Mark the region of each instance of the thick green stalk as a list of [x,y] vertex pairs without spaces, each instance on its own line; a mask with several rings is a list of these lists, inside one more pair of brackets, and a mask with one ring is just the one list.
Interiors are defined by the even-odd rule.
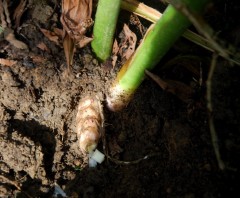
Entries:
[[121,0],[99,0],[93,29],[93,34],[94,38],[92,42],[91,43],[92,48],[97,57],[100,61],[104,61],[108,58],[110,57],[112,51],[113,39],[120,9]]
[[[154,26],[149,29],[142,42],[131,59],[122,67],[115,81],[109,91],[107,99],[108,106],[111,110],[115,111],[120,110],[127,105],[136,89],[137,89],[145,77],[145,70],[152,70],[155,66],[167,52],[177,40],[186,30],[190,24],[189,20],[181,13],[177,10],[170,4],[164,12],[162,16]],[[208,0],[185,0],[186,5],[191,9],[196,12],[200,12],[203,8],[207,1]]]
[[[146,19],[147,20],[152,22],[155,23],[159,20],[162,15],[160,12],[144,4],[134,0],[122,0],[121,7],[121,8],[130,12],[132,12],[141,17]],[[183,34],[182,36],[194,43],[210,51],[215,51],[207,39],[189,30],[186,30]]]

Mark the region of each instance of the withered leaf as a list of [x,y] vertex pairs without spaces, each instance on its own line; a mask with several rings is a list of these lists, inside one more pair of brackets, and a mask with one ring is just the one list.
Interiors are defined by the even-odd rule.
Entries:
[[92,41],[92,38],[89,38],[85,36],[86,31],[87,33],[88,28],[92,26],[93,22],[91,18],[92,10],[92,0],[62,0],[62,12],[61,19],[60,19],[63,26],[63,45],[65,54],[67,61],[68,69],[70,72],[70,67],[72,63],[73,59],[75,45],[78,45],[79,47],[83,47],[87,44]]
[[117,55],[118,51],[119,53],[119,48],[117,40],[115,38],[114,42],[112,52],[113,55]]
[[50,53],[50,51],[48,47],[47,47],[45,43],[41,42],[38,44],[37,43],[37,47],[43,51],[48,51],[46,52]]
[[17,61],[7,59],[1,58],[0,59],[0,65],[9,66],[10,67],[17,63]]
[[115,38],[112,51],[112,67],[114,68],[116,64],[118,57],[117,55],[119,51],[119,48],[117,40]]
[[4,33],[4,37],[6,41],[7,41],[12,45],[19,49],[28,49],[28,46],[26,44],[19,40],[17,40],[12,29],[8,28],[6,28]]
[[181,81],[171,80],[164,80],[162,79],[158,76],[152,73],[147,70],[145,70],[145,74],[151,78],[154,81],[164,90],[168,92],[173,94],[181,100],[186,103],[188,103],[191,99],[193,95],[193,89],[189,86],[184,83],[180,82]]
[[50,31],[42,28],[40,28],[41,31],[44,35],[46,37],[51,41],[53,41],[55,44],[60,45],[59,36],[60,35],[57,35],[55,31],[53,32]]
[[72,65],[74,53],[74,43],[73,38],[72,40],[68,34],[67,33],[63,41],[64,52],[65,54],[68,67],[68,71],[70,75],[71,68],[70,66]]
[[62,9],[61,22],[63,26],[63,28],[69,36],[73,39],[78,43],[83,39],[85,34],[89,27],[91,27],[93,23],[93,20],[91,19],[92,9],[92,0],[62,0]]
[[137,38],[135,34],[135,33],[132,32],[126,24],[124,24],[123,31],[124,29],[125,39],[125,40],[121,46],[119,50],[120,55],[127,60],[131,57],[135,50],[136,42],[137,42]]
[[15,20],[15,26],[18,28],[20,24],[20,20],[24,12],[27,8],[26,3],[27,5],[27,0],[21,0],[14,12],[13,17]]

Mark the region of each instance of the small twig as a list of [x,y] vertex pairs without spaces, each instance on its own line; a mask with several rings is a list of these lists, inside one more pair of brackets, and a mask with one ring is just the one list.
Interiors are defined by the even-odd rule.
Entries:
[[220,170],[224,170],[225,169],[225,165],[223,161],[222,160],[218,143],[218,139],[217,134],[215,128],[214,122],[212,114],[213,110],[212,103],[212,79],[216,66],[218,54],[213,54],[213,56],[209,72],[207,82],[206,81],[207,87],[207,106],[209,113],[209,124],[211,137],[212,143],[216,157]]

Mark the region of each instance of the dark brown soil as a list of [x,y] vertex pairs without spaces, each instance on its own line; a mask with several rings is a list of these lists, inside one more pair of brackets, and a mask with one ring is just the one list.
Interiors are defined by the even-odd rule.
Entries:
[[[24,41],[28,46],[30,50],[21,50],[14,47],[5,41],[0,42],[0,58],[7,58],[18,62],[10,67],[0,65],[0,197],[53,197],[55,182],[71,197],[181,197],[186,198],[233,197],[238,191],[239,184],[240,130],[240,89],[239,66],[233,66],[228,62],[219,58],[212,81],[213,113],[210,115],[207,109],[206,92],[206,83],[208,70],[211,63],[211,54],[181,38],[153,72],[164,78],[177,80],[190,85],[196,92],[188,104],[180,100],[174,95],[164,91],[150,79],[145,80],[126,109],[116,113],[110,112],[105,106],[105,96],[106,90],[119,67],[110,70],[103,64],[99,64],[89,46],[76,50],[72,76],[67,74],[65,56],[62,48],[47,39],[41,32],[39,28],[49,28],[53,26],[60,26],[59,20],[60,4],[51,19],[48,18],[55,7],[52,1],[39,1],[27,10],[21,21],[21,26],[16,34],[20,40]],[[75,129],[75,120],[77,108],[80,99],[89,94],[97,94],[101,100],[104,107],[105,125],[105,138],[108,154],[117,161],[106,160],[95,168],[89,168],[87,162],[79,149]],[[219,7],[214,7],[214,13],[208,15],[216,29],[222,27],[222,36],[237,47],[239,43],[238,37],[232,36],[239,34],[239,24],[232,22],[233,16],[239,9],[238,4],[229,6],[228,1],[221,1]],[[226,167],[223,171],[219,169],[213,147],[209,126],[209,116],[213,116],[222,159]],[[213,21],[224,9],[225,4],[228,11],[219,20],[226,23],[224,27]],[[203,76],[195,75],[183,64],[196,66],[197,70],[203,69]],[[121,14],[118,26],[118,35],[121,30],[124,22],[134,27]],[[42,40],[50,51],[44,51],[36,47]],[[150,1],[149,5],[159,8],[158,1]],[[198,59],[185,60],[186,55],[192,56],[198,56]],[[180,56],[180,62],[174,61],[168,64],[175,56]],[[101,141],[97,149],[103,152],[103,146]],[[157,69],[164,64],[169,65],[164,69]],[[133,161],[133,163],[125,164],[119,161]],[[198,83],[200,78],[204,81],[201,85]]]

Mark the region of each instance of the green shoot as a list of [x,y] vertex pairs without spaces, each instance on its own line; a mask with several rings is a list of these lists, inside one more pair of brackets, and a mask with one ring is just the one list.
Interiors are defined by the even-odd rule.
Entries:
[[[219,51],[219,52],[219,55],[233,63],[240,65],[240,61],[239,54],[236,53],[237,49],[233,46],[229,44],[228,45],[229,49],[227,51],[228,54],[222,53],[224,50],[218,51],[222,48],[220,46],[216,47],[215,43],[213,40],[209,39],[191,31],[192,30],[186,30],[183,34],[182,36],[192,42],[212,52]],[[154,9],[146,5],[135,0],[122,0],[121,7],[123,9],[133,13],[153,23],[156,23],[162,15],[161,13]],[[207,32],[204,30],[203,30],[203,31]],[[205,28],[200,28],[203,29]]]
[[120,9],[121,0],[99,0],[93,29],[93,34],[94,38],[92,42],[91,43],[92,48],[97,57],[100,61],[104,61],[108,58],[110,57],[112,49],[114,35]]
[[[186,30],[189,26],[190,22],[187,17],[186,17],[171,5],[169,5],[161,17],[156,24],[151,26],[143,39],[142,43],[140,45],[133,56],[124,64],[119,72],[115,81],[110,88],[107,98],[107,104],[109,108],[114,111],[118,111],[127,106],[133,95],[136,90],[144,79],[145,77],[145,70],[149,70],[153,69],[156,65],[172,46],[178,39]],[[185,0],[186,5],[191,9],[196,12],[201,12],[208,0],[197,0],[193,1],[189,0]]]

